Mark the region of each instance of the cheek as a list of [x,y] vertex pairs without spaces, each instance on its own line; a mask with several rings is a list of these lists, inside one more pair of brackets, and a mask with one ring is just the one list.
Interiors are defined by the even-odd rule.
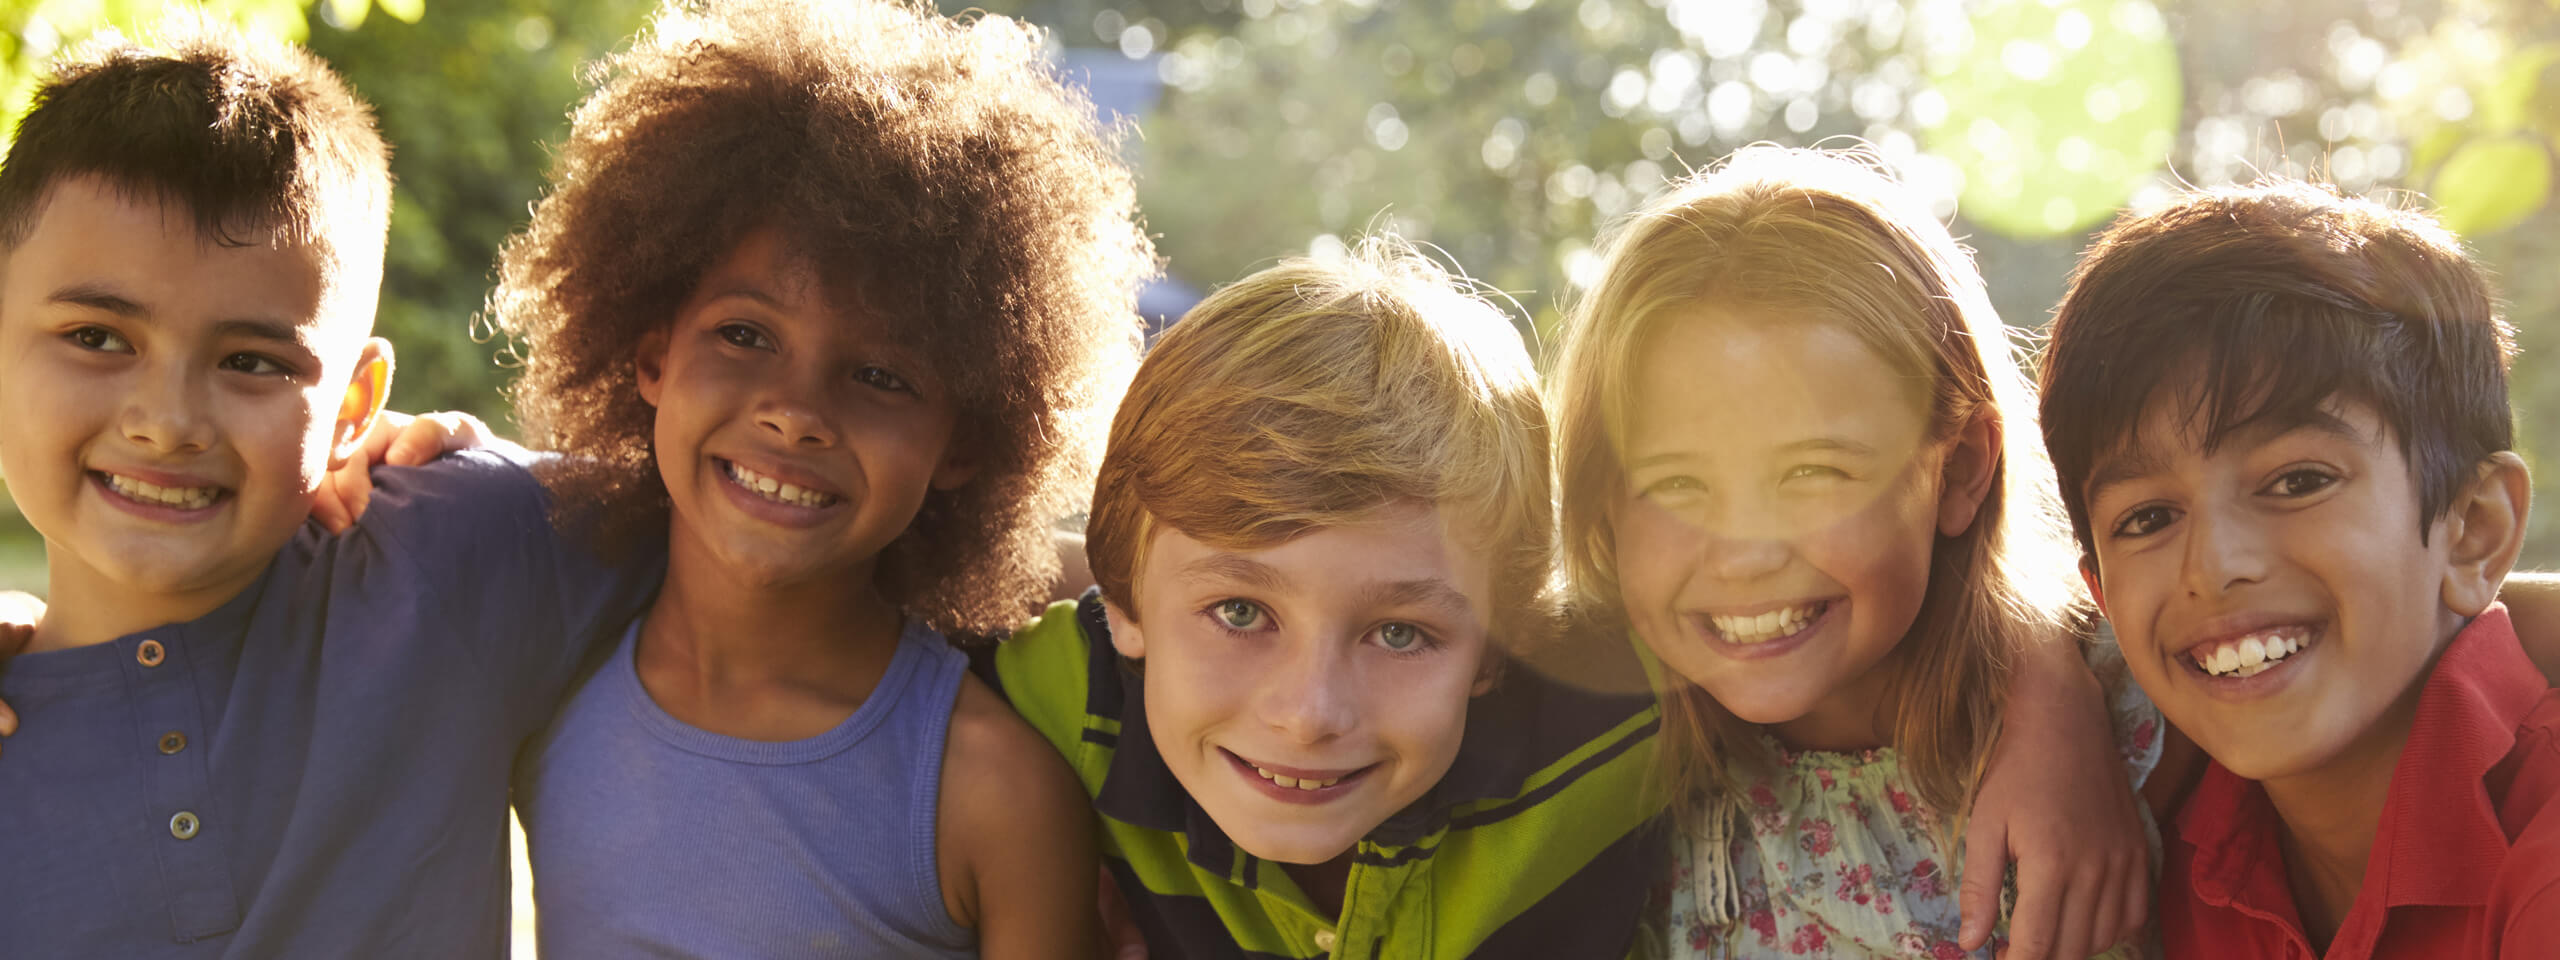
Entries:
[[1897,637],[1908,628],[1926,591],[1936,537],[1928,497],[1910,495],[1907,490],[1877,500],[1805,535],[1798,549],[1809,564],[1848,590],[1864,622],[1874,623],[1878,616],[1887,620],[1878,626]]
[[1395,664],[1409,669],[1375,671],[1376,681],[1364,691],[1368,716],[1375,718],[1381,736],[1409,761],[1429,770],[1443,769],[1454,758],[1462,742],[1476,674],[1476,658],[1453,649],[1427,663]]
[[1701,559],[1696,529],[1670,511],[1639,497],[1622,503],[1611,515],[1616,570],[1622,602],[1630,612],[1644,611],[1672,600],[1679,585]]

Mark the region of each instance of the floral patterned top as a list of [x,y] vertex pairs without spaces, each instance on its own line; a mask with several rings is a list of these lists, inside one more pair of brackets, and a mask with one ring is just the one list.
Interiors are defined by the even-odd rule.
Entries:
[[[1961,848],[1939,843],[1940,817],[1907,788],[1895,749],[1844,752],[1789,750],[1771,740],[1781,769],[1748,786],[1727,844],[1739,909],[1728,923],[1700,907],[1715,900],[1701,838],[1683,830],[1674,842],[1668,875],[1656,888],[1655,955],[1672,958],[1961,958],[1957,871],[1962,865]],[[2109,696],[2117,747],[2137,789],[2158,762],[2162,747],[2160,714],[2127,676],[2110,636],[2087,645],[2087,656]],[[1989,960],[2006,942],[2005,916],[1989,944],[1972,955]],[[2109,960],[2134,960],[2149,950],[2128,945],[2104,955]],[[2161,839],[2145,807],[2141,810],[2157,864]]]

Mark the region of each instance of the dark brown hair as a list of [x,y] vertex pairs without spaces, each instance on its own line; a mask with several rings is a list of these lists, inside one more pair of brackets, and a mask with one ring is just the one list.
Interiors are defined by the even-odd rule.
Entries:
[[525,368],[510,392],[533,441],[570,455],[546,475],[570,525],[612,544],[663,530],[669,508],[651,445],[654,413],[638,394],[633,351],[647,334],[667,327],[704,272],[754,228],[777,228],[794,256],[813,266],[834,301],[888,316],[954,394],[954,450],[979,470],[962,488],[934,493],[876,566],[884,596],[942,631],[1005,629],[1035,608],[1057,566],[1049,525],[1074,510],[1088,478],[1100,417],[1089,415],[1135,350],[1135,287],[1155,269],[1152,248],[1135,219],[1132,182],[1084,96],[1061,85],[1043,64],[1037,30],[1007,18],[943,19],[924,6],[887,0],[745,0],[665,6],[630,48],[595,65],[596,91],[577,109],[546,195],[525,231],[506,244],[489,313],[515,341]]
[[277,242],[315,244],[332,266],[328,282],[362,301],[368,318],[379,278],[390,203],[387,151],[368,110],[322,62],[296,47],[246,37],[225,22],[180,14],[156,25],[157,44],[148,47],[110,32],[57,60],[52,77],[39,87],[0,168],[0,244],[14,250],[33,230],[54,185],[70,177],[95,176],[117,189],[188,210],[205,236],[227,246],[246,242],[244,237],[272,231]]
[[2084,554],[2093,549],[2085,488],[2101,458],[2135,443],[2142,413],[2158,391],[2192,379],[2197,388],[2187,411],[2208,453],[2244,427],[2286,428],[2327,420],[2332,400],[2352,400],[2372,407],[2394,435],[2420,492],[2422,537],[2481,458],[2513,445],[2506,372],[2514,352],[2513,330],[2498,314],[2488,280],[2449,233],[2427,215],[2296,181],[2274,181],[2196,192],[2155,213],[2123,216],[2100,236],[2077,266],[2052,325],[2042,376],[2042,423],[2068,512]]

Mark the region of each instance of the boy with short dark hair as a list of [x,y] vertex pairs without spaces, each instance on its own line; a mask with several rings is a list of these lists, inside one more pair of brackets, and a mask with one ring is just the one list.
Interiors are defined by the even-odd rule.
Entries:
[[552,536],[484,539],[486,530],[543,530],[546,496],[521,463],[480,452],[380,475],[364,522],[336,539],[305,523],[326,471],[356,453],[390,386],[389,345],[369,337],[391,197],[384,150],[366,108],[308,54],[196,20],[170,21],[158,51],[115,38],[74,54],[39,92],[0,173],[0,463],[18,506],[47,543],[51,609],[27,650],[0,669],[0,695],[26,718],[0,767],[0,924],[11,956],[502,956],[508,929],[505,798],[513,755],[544,724],[599,627],[627,622],[652,574],[617,570]]
[[2496,595],[2519,550],[2531,489],[2513,444],[2506,381],[2513,331],[2496,314],[2486,281],[2452,236],[2427,217],[2296,182],[2202,192],[2110,227],[2081,262],[2056,316],[2043,375],[2043,425],[2090,578],[2136,677],[2167,717],[2214,758],[2170,838],[2160,917],[2171,957],[2543,957],[2560,939],[2560,699],[2526,656]]

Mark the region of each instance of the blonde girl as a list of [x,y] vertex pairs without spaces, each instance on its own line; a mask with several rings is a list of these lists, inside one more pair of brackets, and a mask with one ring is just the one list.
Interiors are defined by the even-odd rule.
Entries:
[[[1629,219],[1607,246],[1603,275],[1573,313],[1558,374],[1559,454],[1568,558],[1586,603],[1616,611],[1655,659],[1664,717],[1661,769],[1677,828],[1659,938],[1669,956],[1954,957],[1985,937],[2004,950],[2007,930],[1959,929],[1955,838],[2002,722],[2017,663],[2072,650],[2087,619],[2023,377],[1969,257],[1937,221],[1863,155],[1757,147],[1679,185]],[[2138,928],[2147,912],[2145,871],[2099,870],[2091,883],[2037,875],[2022,862],[2021,895],[2060,901],[2059,920],[2034,932],[2032,952],[2086,956]],[[2157,715],[2121,680],[2112,684],[2118,744],[2088,743],[2102,769],[2121,755],[2137,785],[2160,754]]]

